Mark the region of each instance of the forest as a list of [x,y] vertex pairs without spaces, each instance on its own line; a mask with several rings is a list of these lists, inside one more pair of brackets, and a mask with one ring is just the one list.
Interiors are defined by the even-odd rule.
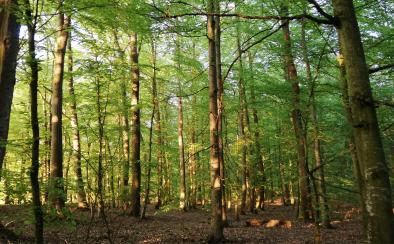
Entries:
[[55,0],[0,0],[0,243],[325,243],[355,243],[394,244],[394,80],[394,2],[389,0]]

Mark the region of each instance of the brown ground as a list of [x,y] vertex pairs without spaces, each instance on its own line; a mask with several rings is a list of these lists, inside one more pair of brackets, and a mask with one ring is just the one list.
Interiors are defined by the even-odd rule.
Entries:
[[[198,209],[185,212],[173,211],[155,213],[150,205],[147,214],[147,219],[141,221],[123,214],[119,211],[107,211],[108,224],[111,234],[112,243],[204,243],[209,229],[209,212]],[[224,234],[228,243],[313,243],[315,229],[313,224],[305,224],[294,219],[294,209],[290,207],[285,207],[278,204],[272,204],[257,214],[248,213],[240,217],[240,221],[234,221],[233,213],[229,213],[231,227],[225,228]],[[96,217],[91,220],[89,211],[83,211],[77,210],[71,215],[74,220],[64,221],[46,221],[45,237],[46,243],[110,243],[108,239],[107,228],[103,220]],[[336,229],[322,229],[322,235],[323,243],[361,243],[361,227],[358,213],[350,208],[338,208],[333,213],[333,225]],[[33,243],[33,232],[30,210],[27,206],[0,206],[0,216],[2,223],[19,235],[19,240],[10,243]],[[273,219],[284,220],[290,220],[292,225],[290,228],[282,227],[267,228],[263,226],[253,227],[247,227],[245,222],[252,219],[261,221]],[[1,243],[8,243],[4,239],[0,239]]]

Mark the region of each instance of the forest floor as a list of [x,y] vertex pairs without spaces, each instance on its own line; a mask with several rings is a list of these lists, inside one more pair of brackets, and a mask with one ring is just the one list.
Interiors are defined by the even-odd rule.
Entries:
[[[97,217],[91,218],[90,211],[76,210],[69,215],[68,220],[50,220],[47,213],[45,227],[45,243],[111,243],[108,239],[108,230],[110,230],[112,243],[205,243],[207,234],[209,230],[210,214],[208,210],[195,209],[185,212],[176,210],[160,211],[155,211],[153,206],[149,206],[147,212],[147,218],[142,221],[124,214],[119,210],[106,210],[107,225],[102,218]],[[315,235],[315,226],[311,223],[303,223],[295,218],[295,209],[290,206],[283,206],[277,202],[267,205],[265,211],[260,211],[256,214],[249,213],[240,216],[240,221],[234,221],[234,212],[229,212],[229,227],[225,228],[224,233],[227,243],[312,243]],[[322,237],[323,243],[361,243],[361,221],[357,209],[347,206],[337,206],[332,213],[332,221],[333,229],[322,228]],[[31,207],[11,205],[2,205],[0,209],[0,220],[8,229],[19,235],[16,241],[8,242],[0,236],[0,243],[34,243]],[[269,220],[291,221],[284,225],[270,228],[265,225],[255,226],[247,226],[247,222],[251,221],[258,224]]]

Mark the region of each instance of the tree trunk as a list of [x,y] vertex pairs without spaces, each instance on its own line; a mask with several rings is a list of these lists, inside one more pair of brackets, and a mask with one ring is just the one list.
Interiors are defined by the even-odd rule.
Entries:
[[96,98],[97,116],[97,120],[99,128],[98,137],[99,147],[98,158],[97,181],[97,186],[98,208],[98,214],[100,217],[104,217],[104,210],[103,189],[103,179],[104,175],[103,164],[104,137],[104,131],[105,115],[102,114],[106,112],[102,110],[101,92],[101,88],[102,84],[100,84],[100,78],[96,76]]
[[[318,196],[316,216],[317,220],[322,222],[325,227],[331,227],[330,223],[329,210],[325,181],[324,166],[322,154],[321,149],[321,144],[317,114],[316,108],[317,106],[315,97],[316,81],[312,79],[311,68],[310,61],[308,55],[308,50],[306,36],[305,25],[306,25],[305,21],[302,21],[301,32],[301,44],[303,51],[303,57],[306,68],[307,80],[310,84],[311,88],[309,99],[310,97],[310,113],[313,129],[313,148],[315,163],[315,167],[318,168],[317,187],[318,192],[315,192]],[[311,177],[314,181],[314,176],[312,171]],[[320,212],[321,214],[321,220],[320,217]]]
[[[72,152],[75,170],[75,173],[77,177],[77,199],[79,208],[86,208],[88,207],[86,199],[86,194],[84,188],[81,165],[81,161],[82,157],[79,127],[77,112],[76,98],[74,90],[73,66],[73,58],[72,47],[71,32],[69,33],[68,48],[68,66],[69,78],[68,80],[69,94],[71,98],[71,107],[70,105],[71,113],[71,126],[73,135],[72,148]],[[71,19],[70,24],[71,26]]]
[[[221,37],[220,16],[215,16],[215,45],[216,53],[215,57],[216,63],[216,68],[217,82],[218,92],[217,96],[218,102],[218,115],[217,120],[218,120],[217,124],[218,128],[218,155],[220,170],[222,193],[222,220],[224,226],[228,226],[227,217],[226,203],[225,184],[225,171],[223,141],[223,122],[222,122],[224,115],[224,105],[223,101],[224,91],[224,82],[222,76],[221,48]],[[220,13],[220,1],[215,1],[214,8],[216,13]]]
[[[365,184],[362,167],[360,164],[356,151],[354,133],[352,129],[349,131],[348,138],[349,142],[348,143],[349,151],[352,159],[354,175],[356,179],[360,195],[360,200],[359,198],[362,213],[363,221],[363,226],[366,230],[367,216],[365,201],[366,197],[365,196]],[[348,85],[345,67],[343,61],[340,64],[340,76],[342,96],[342,100],[345,112],[346,119],[349,125],[353,125],[353,121],[352,112],[350,107],[350,103]]]
[[183,113],[182,102],[182,98],[180,95],[178,98],[178,135],[179,157],[179,165],[180,187],[179,191],[180,190],[179,194],[180,198],[179,207],[181,210],[186,211],[186,192],[185,171],[185,165],[184,152],[183,131]]
[[49,200],[52,206],[56,208],[60,212],[65,205],[63,174],[62,124],[62,109],[63,87],[64,62],[68,36],[69,21],[62,11],[62,1],[59,7],[60,10],[58,22],[58,29],[59,27],[55,52],[54,71],[53,75],[52,88],[53,92],[51,102],[51,111],[52,115],[51,122],[51,161],[50,183]]
[[130,161],[132,165],[132,178],[131,201],[131,210],[130,214],[135,217],[140,217],[140,200],[141,182],[140,147],[140,138],[141,134],[140,129],[140,119],[139,96],[139,67],[138,60],[139,56],[138,51],[138,46],[137,33],[133,33],[130,40],[131,50],[131,77],[132,81],[131,102],[132,109],[131,122],[131,135],[132,139],[131,146],[131,157]]
[[[184,149],[183,126],[183,111],[182,96],[181,81],[178,81],[178,110],[178,138],[179,160],[179,175],[180,179],[179,192],[179,208],[184,211],[188,210],[187,209],[186,202],[187,197],[186,196],[186,183],[185,162]],[[179,57],[181,51],[179,41],[179,37],[177,37],[176,42],[176,51],[175,55],[177,68],[180,72],[181,69],[180,56]]]
[[240,31],[237,25],[237,48],[239,59],[238,61],[239,65],[238,87],[239,97],[239,118],[240,134],[242,142],[242,154],[241,159],[243,171],[242,174],[243,175],[242,180],[242,192],[240,213],[245,215],[246,205],[247,193],[249,189],[249,172],[247,158],[247,153],[248,149],[247,142],[247,137],[250,130],[250,125],[247,104],[246,99],[244,79],[243,72],[243,64],[240,35]]
[[156,156],[157,162],[157,201],[155,207],[157,209],[161,208],[162,202],[163,178],[163,172],[162,174],[163,164],[163,141],[161,129],[161,123],[160,118],[161,120],[160,112],[158,95],[157,88],[157,69],[156,65],[157,61],[157,55],[155,39],[156,38],[152,37],[151,44],[151,60],[153,67],[152,88],[153,104],[155,113],[154,118],[154,122],[155,130],[157,134],[157,145],[158,147]]
[[[256,108],[252,108],[253,119],[254,125],[255,123],[254,140],[254,145],[255,143],[254,152],[255,158],[257,166],[260,171],[257,175],[260,180],[261,178],[261,182],[259,185],[258,190],[257,190],[259,195],[258,198],[258,208],[264,210],[265,192],[265,188],[266,180],[264,163],[263,158],[261,152],[260,136],[259,127],[259,122],[258,113]],[[249,65],[249,69],[252,74],[252,79],[254,79],[253,74],[254,76],[253,69],[253,59],[254,59],[253,55],[249,52],[248,51]],[[255,90],[252,86],[250,90],[251,92],[251,100],[252,104],[254,104],[256,99],[255,94]]]
[[142,210],[140,219],[144,219],[147,207],[149,201],[150,183],[151,173],[152,153],[152,143],[153,135],[154,119],[156,107],[155,104],[156,97],[153,95],[156,91],[155,92],[156,87],[155,82],[156,84],[156,79],[155,70],[154,73],[152,80],[152,102],[153,106],[150,120],[149,137],[148,159],[147,162],[148,162],[147,169],[147,181],[145,191],[145,195],[143,208]]
[[36,55],[35,37],[36,31],[37,16],[33,17],[30,7],[30,2],[27,0],[25,1],[26,7],[25,13],[26,17],[28,30],[28,40],[29,60],[30,60],[29,64],[31,72],[30,83],[30,95],[32,138],[32,155],[31,157],[32,161],[30,173],[30,177],[32,189],[33,202],[35,225],[35,243],[44,243],[43,232],[44,223],[43,222],[43,214],[41,206],[40,191],[38,178],[39,168],[39,139],[40,137],[39,132],[38,109],[38,70],[39,72],[38,62]]
[[353,121],[352,127],[355,139],[355,145],[358,158],[362,169],[365,183],[365,187],[366,225],[365,231],[368,243],[394,243],[394,215],[392,211],[392,200],[388,166],[386,162],[381,139],[369,78],[368,68],[366,62],[357,21],[354,8],[352,1],[345,1],[333,0],[334,14],[339,23],[337,27],[341,48],[344,58],[344,62],[349,89],[350,105]]
[[[209,107],[210,141],[210,154],[211,188],[211,222],[210,231],[208,239],[210,243],[220,243],[224,238],[223,234],[222,207],[221,208],[222,201],[222,192],[219,160],[218,129],[217,117],[218,119],[217,89],[218,91],[217,82],[216,55],[215,32],[215,18],[212,16],[208,16],[207,19],[208,54],[209,64]],[[208,0],[207,5],[207,10],[210,14],[214,12],[214,0]]]
[[[129,182],[130,158],[130,136],[129,113],[129,108],[127,94],[128,83],[126,79],[122,75],[121,79],[121,83],[122,105],[122,141],[123,157],[122,180],[121,198],[124,210],[127,210],[128,206]],[[116,31],[114,31],[114,37],[115,45],[117,49],[117,53],[120,65],[125,61],[125,57],[124,52],[121,47],[119,43],[119,38]]]
[[9,126],[11,107],[13,95],[14,87],[16,79],[15,75],[16,73],[17,56],[19,49],[19,38],[20,26],[17,22],[17,16],[10,12],[9,6],[17,5],[17,0],[7,0],[0,3],[1,10],[0,11],[0,180],[1,178],[1,170],[6,151],[6,145],[8,137]]
[[[300,91],[298,78],[297,71],[295,66],[291,48],[291,43],[289,26],[289,22],[285,20],[286,21],[282,21],[282,28],[284,37],[285,67],[285,76],[287,81],[291,84],[292,90],[292,104],[293,108],[292,113],[292,121],[295,134],[296,143],[297,147],[298,163],[299,176],[300,194],[300,198],[301,217],[306,221],[310,220],[312,216],[311,212],[310,187],[308,175],[308,169],[306,157],[305,146],[305,141],[304,130],[302,120],[300,97]],[[288,8],[284,6],[282,10],[285,15],[288,15]]]

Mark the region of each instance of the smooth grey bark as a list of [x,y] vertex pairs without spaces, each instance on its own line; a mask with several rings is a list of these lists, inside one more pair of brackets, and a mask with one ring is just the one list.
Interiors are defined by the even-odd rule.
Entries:
[[357,155],[361,168],[364,182],[366,215],[365,232],[368,243],[394,243],[394,215],[392,209],[392,202],[391,189],[389,177],[389,168],[386,161],[379,129],[369,76],[369,71],[366,61],[360,33],[353,3],[353,1],[333,0],[334,15],[337,21],[337,28],[346,74],[347,81],[349,92],[350,105],[353,121],[352,128],[355,140],[355,147]]
[[58,28],[59,28],[56,42],[54,68],[52,85],[51,114],[52,114],[51,121],[51,152],[50,179],[49,200],[52,206],[56,208],[59,212],[65,205],[65,201],[63,175],[63,153],[62,130],[62,114],[63,92],[63,79],[64,71],[65,55],[68,37],[69,20],[62,11],[63,6],[60,0],[59,5],[60,11],[58,17]]

